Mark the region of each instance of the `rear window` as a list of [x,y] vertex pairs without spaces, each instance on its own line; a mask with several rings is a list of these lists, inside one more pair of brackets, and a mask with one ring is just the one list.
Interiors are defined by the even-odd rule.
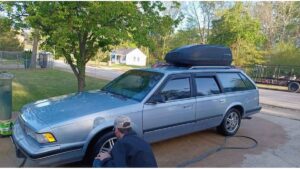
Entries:
[[247,88],[245,84],[241,78],[238,73],[218,73],[218,77],[223,87],[225,93],[226,92],[231,92],[247,90]]

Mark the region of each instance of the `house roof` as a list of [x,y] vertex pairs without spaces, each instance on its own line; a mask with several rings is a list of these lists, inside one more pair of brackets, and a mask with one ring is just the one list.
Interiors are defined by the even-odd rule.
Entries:
[[122,49],[113,50],[114,53],[121,55],[126,55],[132,51],[136,49],[137,48],[120,48]]

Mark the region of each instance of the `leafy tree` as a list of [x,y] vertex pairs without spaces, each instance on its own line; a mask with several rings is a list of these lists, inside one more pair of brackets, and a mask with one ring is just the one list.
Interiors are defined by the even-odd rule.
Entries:
[[158,26],[167,18],[160,16],[160,11],[164,10],[162,3],[158,2],[34,2],[34,5],[28,6],[27,11],[29,15],[27,19],[31,26],[40,30],[45,40],[43,45],[55,47],[56,53],[65,57],[67,62],[71,67],[78,81],[78,91],[83,91],[85,86],[85,65],[97,52],[99,48],[103,51],[109,51],[113,45],[118,45],[121,41],[132,40],[143,46],[152,46],[153,44],[151,37],[156,31]]
[[17,32],[11,29],[12,24],[11,22],[8,18],[0,16],[0,50],[7,51],[19,51],[23,48],[18,39],[16,36],[17,34]]
[[252,18],[247,10],[243,6],[242,2],[237,2],[233,7],[228,10],[224,12],[223,16],[219,19],[213,21],[213,27],[211,36],[209,38],[209,44],[219,44],[224,45],[230,47],[233,53],[234,59],[234,64],[240,66],[248,64],[253,64],[262,63],[264,60],[261,52],[260,52],[258,47],[260,46],[264,39],[264,37],[260,30],[260,23],[256,20]]
[[199,37],[200,39],[197,29],[189,29],[187,30],[180,30],[172,35],[170,40],[167,42],[169,43],[168,46],[170,46],[170,49],[178,48],[178,47],[191,44],[198,44],[199,42]]
[[1,29],[0,34],[1,35],[6,32],[9,32],[11,27],[11,23],[9,19],[4,17],[1,17],[0,15],[0,31]]
[[300,9],[299,11],[300,6],[300,2],[286,1],[280,1],[282,2],[276,1],[278,2],[257,2],[252,5],[253,11],[253,16],[259,19],[262,25],[261,26],[263,32],[266,36],[266,45],[267,49],[271,49],[275,47],[277,43],[283,42],[287,42],[296,41],[299,36],[300,38]]
[[289,65],[300,66],[300,48],[298,48],[292,43],[291,42],[287,43],[281,42],[282,43],[278,43],[275,48],[272,49],[270,53],[269,64],[276,65]]
[[212,27],[211,23],[213,19],[216,19],[217,15],[216,15],[218,10],[223,9],[225,5],[225,2],[221,2],[213,1],[215,2],[203,1],[196,1],[194,2],[186,2],[185,4],[185,8],[184,12],[186,16],[186,27],[189,29],[196,29],[198,32],[199,36],[198,43],[204,44],[207,43],[208,38],[210,34],[211,28]]
[[11,31],[3,32],[1,33],[0,40],[0,52],[1,50],[4,51],[22,51],[23,49],[23,45],[21,44],[20,43],[18,38],[16,37],[17,33],[16,31],[10,30]]
[[[148,47],[149,51],[146,52],[156,59],[162,60],[167,51],[171,50],[170,49],[167,43],[175,29],[178,25],[182,19],[182,15],[180,11],[180,3],[176,2],[168,2],[160,3],[162,2],[157,2],[159,6],[160,10],[160,12],[156,12],[158,11],[151,9],[155,12],[150,12],[148,16],[147,17],[149,18],[148,23],[151,23],[150,24],[147,31],[150,31],[147,35],[148,41],[151,42],[145,45],[144,46]],[[149,5],[149,2],[145,2],[148,3]],[[160,14],[160,17],[156,17],[159,16]]]
[[33,2],[28,1],[26,2],[1,2],[2,8],[6,13],[12,24],[12,27],[16,30],[20,30],[27,29],[31,27],[32,29],[33,44],[31,45],[33,46],[31,60],[30,68],[36,68],[36,61],[39,43],[40,39],[40,35],[39,30],[35,28],[27,22],[26,23],[26,19],[28,15],[27,9],[30,8],[32,8],[31,9],[35,7],[35,3]]

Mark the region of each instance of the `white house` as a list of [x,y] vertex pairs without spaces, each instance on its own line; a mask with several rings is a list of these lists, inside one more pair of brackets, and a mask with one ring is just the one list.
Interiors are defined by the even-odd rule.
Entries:
[[110,59],[112,63],[121,64],[131,65],[142,66],[146,66],[146,62],[147,56],[141,51],[137,48],[129,48],[127,49],[119,49],[112,51]]

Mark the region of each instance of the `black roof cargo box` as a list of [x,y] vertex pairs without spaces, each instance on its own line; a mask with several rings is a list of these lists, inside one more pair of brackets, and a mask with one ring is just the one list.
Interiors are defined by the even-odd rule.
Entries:
[[232,61],[232,54],[230,48],[228,48],[223,46],[215,45],[187,45],[189,46],[185,46],[172,50],[166,54],[165,58],[166,62],[172,64],[180,66],[230,66]]

